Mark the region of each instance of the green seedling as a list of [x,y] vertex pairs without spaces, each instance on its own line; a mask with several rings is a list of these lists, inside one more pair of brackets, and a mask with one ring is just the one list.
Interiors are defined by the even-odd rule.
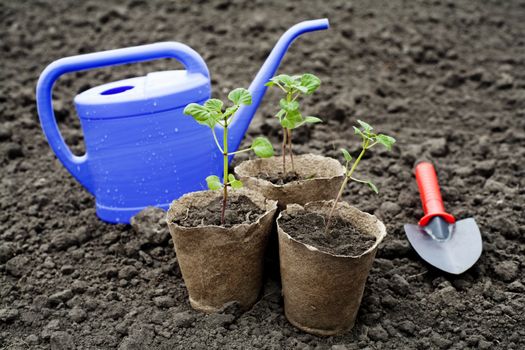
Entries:
[[300,111],[299,98],[304,95],[311,95],[317,90],[321,82],[319,78],[312,74],[307,73],[302,75],[291,76],[283,74],[273,77],[265,85],[270,87],[275,86],[281,89],[286,96],[280,100],[280,109],[276,115],[281,125],[283,131],[282,152],[283,176],[286,174],[286,152],[288,147],[292,166],[292,170],[294,170],[292,143],[292,130],[300,126],[307,124],[320,123],[322,119],[312,116],[303,117]]
[[356,169],[366,151],[379,144],[383,146],[390,151],[393,145],[396,141],[393,137],[382,134],[373,133],[373,128],[365,122],[358,120],[359,127],[353,126],[355,134],[361,136],[361,151],[357,158],[354,160],[347,149],[341,149],[345,162],[345,177],[342,183],[339,191],[326,221],[325,234],[328,236],[333,213],[337,204],[341,198],[344,190],[350,180],[360,183],[368,185],[373,192],[378,193],[377,187],[369,180],[364,180],[356,178],[353,176]]
[[[221,225],[224,225],[225,217],[225,213],[228,197],[228,187],[235,189],[242,188],[243,184],[240,180],[236,179],[234,175],[229,173],[228,164],[229,166],[228,157],[235,154],[252,151],[258,156],[262,158],[267,158],[273,156],[274,152],[273,147],[269,140],[263,137],[257,137],[249,148],[233,152],[229,152],[228,147],[228,127],[231,123],[237,110],[243,105],[250,105],[252,102],[252,97],[249,91],[243,88],[239,88],[232,90],[228,95],[228,99],[234,104],[224,109],[224,103],[218,99],[209,99],[203,105],[192,103],[186,106],[183,113],[191,116],[200,124],[208,126],[211,130],[216,145],[223,155],[223,178],[222,183],[218,176],[214,175],[208,176],[206,180],[207,185],[210,190],[223,190],[223,199],[221,215]],[[220,144],[215,130],[223,128],[222,148]]]

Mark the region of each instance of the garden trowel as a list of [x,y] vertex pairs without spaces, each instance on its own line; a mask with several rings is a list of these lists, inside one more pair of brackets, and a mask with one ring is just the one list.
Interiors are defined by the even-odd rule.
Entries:
[[453,274],[461,274],[475,264],[482,252],[482,243],[480,231],[474,219],[468,218],[456,221],[455,217],[445,211],[435,170],[432,164],[427,162],[423,162],[416,165],[415,173],[423,208],[425,214],[418,225],[407,224],[404,226],[406,234],[412,246],[421,257],[430,264],[446,272]]

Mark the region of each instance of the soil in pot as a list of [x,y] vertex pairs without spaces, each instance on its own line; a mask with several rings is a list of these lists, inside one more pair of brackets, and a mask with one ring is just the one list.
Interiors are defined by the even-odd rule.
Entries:
[[293,325],[307,332],[318,335],[336,335],[344,333],[353,327],[362,298],[366,280],[379,244],[386,234],[385,226],[374,216],[360,211],[344,202],[338,202],[332,222],[331,238],[324,237],[325,220],[333,201],[308,203],[304,207],[294,204],[288,205],[285,211],[281,212],[277,220],[281,277],[286,317]]
[[[249,224],[255,222],[265,211],[259,207],[245,195],[242,195],[237,197],[229,198],[225,212],[225,222],[223,226],[227,228],[239,224]],[[222,198],[218,197],[211,202],[204,208],[200,208],[193,206],[188,207],[188,216],[181,218],[176,218],[173,222],[181,226],[188,227],[194,227],[210,225],[221,226]]]
[[317,247],[321,250],[336,255],[342,255],[353,256],[361,254],[370,248],[375,244],[376,238],[369,235],[360,233],[352,223],[336,217],[332,221],[329,235],[325,235],[326,216],[316,213],[309,213],[305,211],[296,213],[292,216],[285,212],[281,215],[280,222],[280,227],[293,238],[302,243]]

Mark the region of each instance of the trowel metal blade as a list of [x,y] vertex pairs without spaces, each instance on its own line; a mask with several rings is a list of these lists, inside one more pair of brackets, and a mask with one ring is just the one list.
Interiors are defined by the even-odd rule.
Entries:
[[406,234],[412,246],[420,256],[423,259],[430,264],[446,272],[453,274],[460,274],[464,272],[474,265],[481,255],[482,249],[482,244],[481,235],[478,226],[473,218],[462,219],[456,222],[449,240],[441,241],[434,239],[428,234],[418,225],[407,224],[404,226]]

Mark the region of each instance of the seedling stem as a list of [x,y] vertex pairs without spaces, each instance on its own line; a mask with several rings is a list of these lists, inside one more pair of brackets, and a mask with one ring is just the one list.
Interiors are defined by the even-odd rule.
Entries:
[[[221,225],[224,225],[226,208],[228,200],[228,187],[235,189],[241,188],[243,185],[241,181],[236,179],[234,175],[229,173],[229,156],[243,152],[254,151],[257,156],[264,158],[270,157],[274,155],[273,147],[269,141],[263,137],[256,138],[252,143],[251,147],[241,150],[229,153],[228,144],[228,127],[241,105],[249,105],[253,102],[250,92],[243,88],[238,88],[233,90],[228,94],[228,98],[234,105],[223,110],[224,103],[220,100],[216,99],[209,99],[202,105],[191,103],[185,107],[184,113],[191,116],[200,124],[210,127],[214,140],[215,144],[223,156],[223,176],[222,183],[217,175],[211,175],[206,178],[207,185],[210,190],[223,190],[223,196],[221,212]],[[216,125],[223,126],[223,146],[221,147],[218,140],[215,129]]]
[[292,171],[295,171],[292,144],[292,130],[302,125],[307,124],[320,123],[321,119],[311,116],[303,117],[299,110],[300,104],[296,101],[302,94],[311,95],[320,86],[321,80],[312,74],[307,73],[302,75],[291,76],[283,74],[273,77],[265,86],[276,86],[285,93],[285,98],[280,99],[280,105],[281,109],[277,112],[276,116],[281,124],[283,133],[282,148],[282,172],[283,178],[286,174],[286,156],[287,150],[290,154],[290,159],[292,166]]
[[223,135],[223,192],[223,201],[221,213],[221,225],[224,225],[225,219],[225,211],[227,203],[228,191],[228,172],[229,168],[228,155],[228,123],[226,118],[224,122]]
[[382,144],[387,150],[391,150],[392,146],[395,142],[395,139],[389,136],[382,134],[376,134],[372,132],[373,128],[368,124],[362,121],[358,120],[360,127],[354,127],[355,134],[362,137],[361,151],[357,158],[353,162],[349,170],[349,166],[352,159],[350,153],[345,149],[341,149],[345,160],[345,176],[335,200],[330,210],[326,221],[325,234],[328,238],[330,234],[330,226],[333,218],[333,214],[336,207],[341,198],[345,188],[350,180],[357,182],[366,184],[376,193],[378,193],[378,189],[371,181],[361,180],[353,177],[354,172],[367,150],[373,147],[377,144]]

